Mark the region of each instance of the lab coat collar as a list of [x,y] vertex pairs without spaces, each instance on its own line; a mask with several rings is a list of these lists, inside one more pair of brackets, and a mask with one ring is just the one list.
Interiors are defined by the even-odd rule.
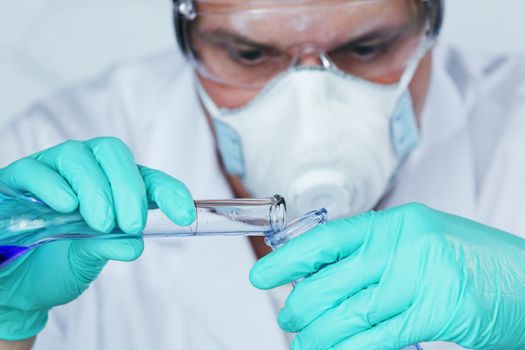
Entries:
[[466,124],[468,115],[474,100],[474,91],[473,86],[476,80],[476,73],[477,69],[470,68],[462,62],[462,58],[456,51],[446,48],[443,44],[438,44],[433,51],[431,82],[426,103],[421,118],[421,137],[420,150],[431,148],[443,143]]

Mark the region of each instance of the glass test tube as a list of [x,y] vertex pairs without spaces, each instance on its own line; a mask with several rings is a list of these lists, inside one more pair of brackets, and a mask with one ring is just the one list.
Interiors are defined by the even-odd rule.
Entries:
[[[203,200],[195,201],[197,216],[195,221],[192,225],[185,227],[177,225],[170,220],[157,208],[149,209],[147,224],[143,232],[144,237],[172,237],[226,235],[244,235],[263,236],[275,232],[281,232],[287,225],[285,200],[277,195],[266,199],[249,199]],[[28,247],[37,244],[41,245],[50,241],[55,241],[61,239],[78,239],[99,238],[108,239],[131,236],[122,232],[118,227],[109,234],[97,232],[89,227],[78,211],[66,214],[55,212],[40,200],[0,187],[0,246],[12,245]]]
[[205,200],[195,201],[197,216],[195,223],[186,227],[176,225],[170,220],[158,209],[153,208],[148,211],[148,219],[146,227],[142,234],[133,235],[122,232],[119,228],[114,229],[110,234],[98,232],[89,227],[78,211],[66,214],[57,213],[39,200],[13,191],[0,186],[0,267],[4,266],[20,256],[35,248],[54,241],[63,240],[92,239],[109,239],[130,238],[134,236],[147,238],[154,237],[226,236],[270,236],[285,229],[287,224],[286,207],[284,199],[278,195],[264,199],[247,199]]
[[196,220],[192,225],[185,227],[178,226],[172,222],[158,210],[150,210],[147,225],[143,232],[144,236],[214,236],[218,235],[235,236],[264,236],[270,233],[283,231],[287,224],[286,207],[285,200],[279,195],[264,199],[241,199],[219,200],[195,200],[196,214]]

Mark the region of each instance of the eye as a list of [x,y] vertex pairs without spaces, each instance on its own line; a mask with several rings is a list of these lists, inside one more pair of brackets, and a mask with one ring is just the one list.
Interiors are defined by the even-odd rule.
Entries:
[[349,54],[361,60],[369,60],[373,59],[387,51],[389,45],[385,42],[381,42],[383,43],[365,44],[352,46],[352,47],[348,49],[348,54]]
[[240,59],[251,62],[257,61],[264,57],[265,53],[265,50],[257,49],[252,49],[248,50],[239,50],[237,55]]
[[369,62],[380,58],[389,52],[395,44],[396,40],[390,37],[386,38],[377,38],[355,42],[352,42],[342,45],[331,52],[331,56],[337,60],[342,60],[343,64],[346,62],[354,61]]
[[246,65],[257,65],[263,63],[270,55],[267,49],[262,48],[252,47],[242,47],[235,46],[227,48],[231,58],[239,63]]

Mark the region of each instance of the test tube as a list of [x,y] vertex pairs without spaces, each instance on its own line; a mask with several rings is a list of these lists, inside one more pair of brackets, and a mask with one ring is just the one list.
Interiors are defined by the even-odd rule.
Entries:
[[285,229],[287,224],[285,199],[277,195],[264,199],[246,199],[206,200],[194,201],[197,215],[195,222],[191,225],[186,227],[177,225],[169,219],[157,208],[149,208],[147,226],[142,233],[134,235],[124,233],[117,227],[109,234],[98,232],[89,227],[78,212],[64,214],[55,212],[41,201],[37,199],[5,189],[0,186],[0,263],[0,267],[5,266],[16,258],[42,245],[59,240],[132,238],[134,236],[147,238],[164,237],[223,236],[270,236]]
[[172,222],[158,210],[149,210],[147,226],[143,232],[144,236],[214,236],[218,235],[235,236],[265,236],[274,232],[280,232],[287,226],[286,206],[285,201],[279,194],[272,197],[263,199],[241,199],[219,200],[195,200],[196,220],[191,226],[184,227],[178,226]]

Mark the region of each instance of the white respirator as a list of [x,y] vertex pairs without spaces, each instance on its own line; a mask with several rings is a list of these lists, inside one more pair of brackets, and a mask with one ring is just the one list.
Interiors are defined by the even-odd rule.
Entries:
[[312,67],[292,68],[271,81],[255,99],[239,109],[220,109],[198,83],[198,91],[203,104],[214,122],[219,151],[226,171],[232,175],[238,176],[247,190],[255,197],[267,197],[277,193],[286,197],[289,215],[294,217],[313,209],[324,207],[328,209],[332,219],[358,214],[373,208],[388,189],[399,166],[418,142],[418,130],[412,102],[407,86],[413,74],[413,70],[408,70],[399,84],[391,85],[380,85],[357,78],[337,70]]

